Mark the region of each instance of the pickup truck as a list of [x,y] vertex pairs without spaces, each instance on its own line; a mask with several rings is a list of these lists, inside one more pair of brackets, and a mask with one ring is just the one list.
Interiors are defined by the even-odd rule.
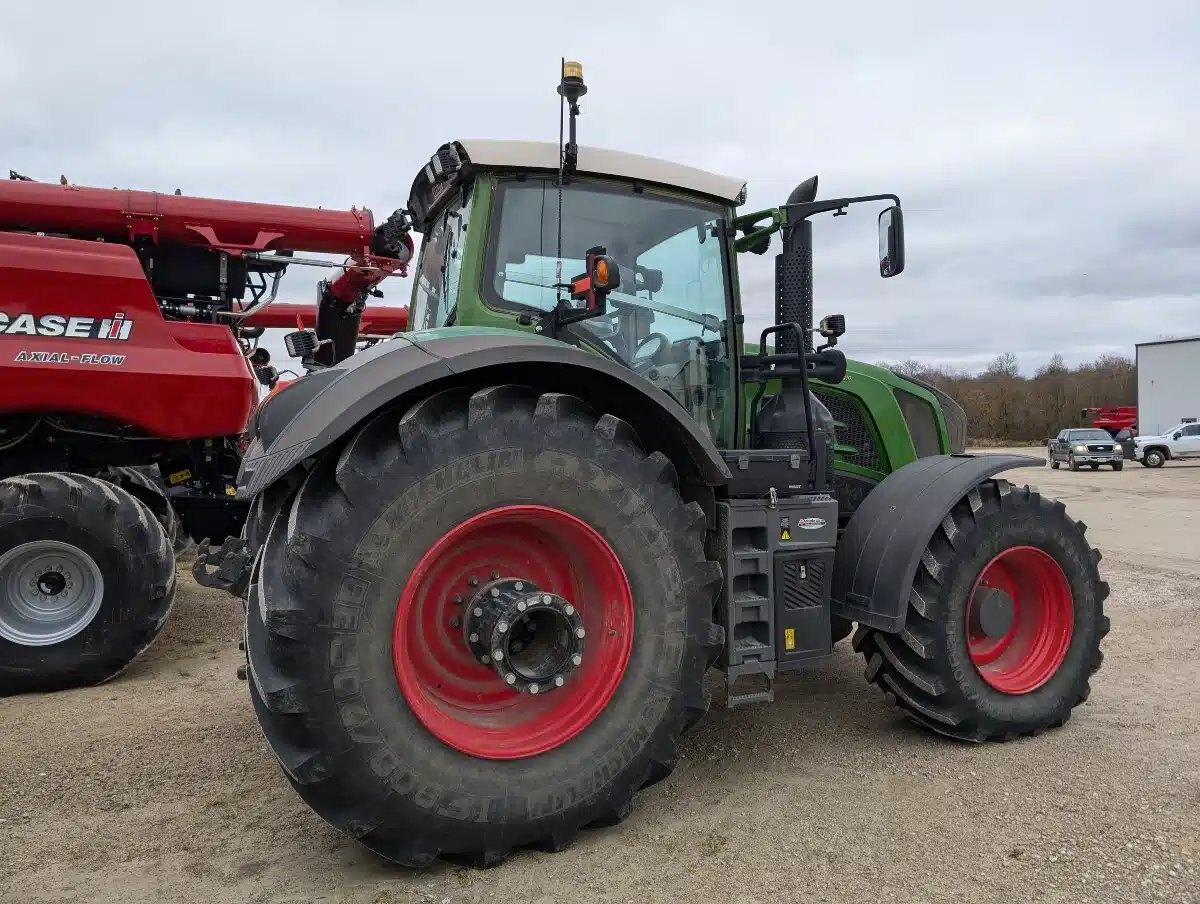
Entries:
[[1162,467],[1168,459],[1200,458],[1200,423],[1181,423],[1160,435],[1152,436],[1137,436],[1134,440],[1134,458],[1145,466],[1153,468]]
[[1105,430],[1094,428],[1070,428],[1060,431],[1058,436],[1049,440],[1047,444],[1047,464],[1055,470],[1065,461],[1070,471],[1078,471],[1081,465],[1085,464],[1096,470],[1102,465],[1111,465],[1114,471],[1121,471],[1124,459],[1121,448]]

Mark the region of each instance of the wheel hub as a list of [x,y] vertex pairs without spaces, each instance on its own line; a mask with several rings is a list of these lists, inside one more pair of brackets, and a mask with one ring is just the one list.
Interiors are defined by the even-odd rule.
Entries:
[[990,638],[1004,638],[1012,628],[1016,615],[1014,599],[1002,589],[982,586],[976,590],[972,612],[975,622],[973,626],[983,635]]
[[507,578],[484,585],[464,606],[463,636],[475,658],[492,669],[505,683],[518,692],[536,695],[561,688],[583,660],[586,631],[579,613],[569,601],[557,594],[545,592],[531,581]]
[[54,540],[37,540],[18,545],[0,554],[0,637],[23,646],[47,646],[63,642],[86,628],[100,609],[104,593],[104,581],[98,565],[86,552],[73,545]]

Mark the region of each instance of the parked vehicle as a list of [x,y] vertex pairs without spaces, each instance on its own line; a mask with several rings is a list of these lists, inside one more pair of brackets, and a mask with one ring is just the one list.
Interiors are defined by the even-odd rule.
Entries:
[[1155,468],[1163,466],[1167,460],[1200,457],[1200,423],[1182,423],[1157,436],[1140,436],[1135,438],[1134,458],[1139,461],[1146,467]]
[[[258,408],[239,476],[239,494],[254,501],[240,558],[249,568],[244,673],[263,734],[295,790],[324,818],[386,858],[421,867],[440,857],[491,867],[519,848],[562,851],[585,826],[613,825],[629,815],[636,791],[669,777],[681,754],[681,737],[709,708],[708,668],[724,669],[727,706],[771,702],[775,678],[829,663],[839,623],[858,622],[853,642],[867,677],[915,723],[959,740],[1006,741],[1062,725],[1088,695],[1108,625],[1096,551],[1062,504],[996,475],[1041,461],[1028,456],[943,454],[941,406],[921,408],[923,387],[861,396],[880,431],[843,433],[857,380],[835,342],[847,331],[844,316],[829,314],[813,329],[812,217],[879,203],[879,275],[894,278],[904,270],[903,215],[894,194],[819,199],[815,176],[799,184],[781,205],[738,216],[746,183],[666,161],[576,145],[576,113],[584,88],[581,65],[567,61],[558,87],[570,113],[567,144],[474,140],[444,143],[416,175],[408,204],[414,230],[423,234],[408,333],[289,383]],[[744,341],[738,253],[765,253],[777,233],[774,324]],[[842,531],[837,461],[885,448],[880,432],[909,459],[875,459],[891,472],[861,495]],[[819,380],[842,405],[826,405],[813,387]]]
[[1123,453],[1121,448],[1104,429],[1092,428],[1072,428],[1061,430],[1057,437],[1048,441],[1047,462],[1050,467],[1056,469],[1065,461],[1070,471],[1078,471],[1080,466],[1085,464],[1096,470],[1102,465],[1111,465],[1116,472],[1123,468]]
[[1137,425],[1138,409],[1134,406],[1100,406],[1081,409],[1080,417],[1092,427],[1104,430],[1111,436],[1115,438],[1117,433],[1122,430],[1129,429],[1136,431]]

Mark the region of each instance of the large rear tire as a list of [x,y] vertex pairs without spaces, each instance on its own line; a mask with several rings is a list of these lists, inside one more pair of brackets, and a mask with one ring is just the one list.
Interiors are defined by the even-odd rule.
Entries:
[[[724,641],[711,616],[722,573],[704,554],[705,513],[681,498],[674,466],[660,453],[645,454],[629,425],[570,396],[498,385],[474,393],[449,391],[376,418],[310,472],[281,517],[274,519],[257,565],[248,607],[247,646],[252,696],[264,733],[295,789],[322,817],[385,857],[409,866],[426,865],[440,854],[478,865],[495,865],[517,847],[561,850],[583,826],[613,824],[628,815],[635,791],[670,774],[678,758],[678,736],[708,708],[703,676]],[[464,635],[490,601],[530,583],[579,623],[557,638],[587,637],[579,660],[532,690],[528,673],[506,677],[486,648],[469,646]],[[519,672],[516,646],[503,659]]]
[[0,481],[0,694],[52,690],[107,681],[133,661],[155,638],[167,619],[175,588],[175,565],[164,530],[143,502],[111,483],[79,474],[37,473]]
[[853,644],[867,661],[866,676],[913,721],[942,734],[969,741],[1003,741],[1062,725],[1090,693],[1089,680],[1103,660],[1098,645],[1110,628],[1101,606],[1109,591],[1096,570],[1101,555],[1086,542],[1084,524],[1071,520],[1061,503],[1044,499],[1034,490],[997,480],[982,483],[955,506],[926,546],[910,596],[905,625],[900,635],[860,627]]

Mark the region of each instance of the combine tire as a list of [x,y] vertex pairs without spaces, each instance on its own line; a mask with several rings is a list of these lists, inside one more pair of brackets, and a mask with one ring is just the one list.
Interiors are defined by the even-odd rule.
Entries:
[[296,791],[325,819],[393,862],[425,866],[440,855],[475,865],[495,865],[517,847],[560,850],[585,826],[614,824],[628,815],[635,791],[670,774],[678,758],[680,734],[708,708],[703,676],[720,651],[724,634],[711,620],[722,572],[704,553],[705,513],[681,498],[675,468],[661,453],[645,453],[629,424],[571,397],[508,385],[475,391],[448,391],[376,418],[314,468],[267,533],[248,603],[247,642],[251,695],[266,737]]
[[1089,694],[1089,679],[1103,661],[1098,645],[1110,628],[1101,608],[1109,588],[1098,576],[1099,553],[1087,544],[1084,525],[1069,518],[1061,503],[1043,499],[1035,490],[998,480],[985,482],[959,502],[927,544],[911,593],[905,626],[899,635],[860,627],[853,643],[867,661],[866,676],[913,721],[944,735],[971,741],[1003,741],[1062,725]]
[[153,641],[167,619],[175,588],[175,566],[165,533],[146,505],[114,484],[79,474],[37,473],[0,481],[0,694],[52,690],[101,682],[113,677]]
[[110,467],[100,474],[100,478],[115,484],[143,502],[151,511],[164,529],[176,558],[194,550],[194,543],[187,534],[178,515],[157,476],[157,466],[148,468],[132,467]]

